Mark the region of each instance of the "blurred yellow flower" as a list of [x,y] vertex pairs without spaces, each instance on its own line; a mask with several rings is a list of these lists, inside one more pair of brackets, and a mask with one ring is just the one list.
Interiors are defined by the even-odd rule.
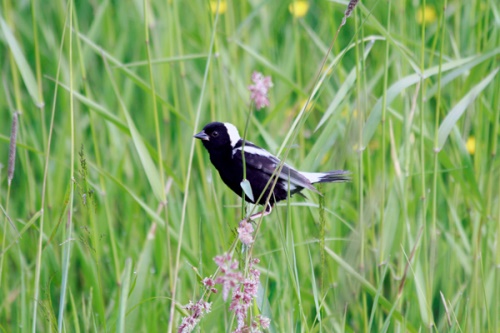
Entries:
[[[219,14],[224,14],[227,10],[227,2],[221,0],[219,6]],[[210,7],[212,14],[216,14],[217,12],[218,1],[214,0],[210,1]]]
[[[306,104],[307,100],[307,98],[302,98],[304,99],[299,100],[298,105],[299,103],[299,109],[303,109],[301,108]],[[307,105],[306,112],[307,112],[311,110],[313,106],[313,102],[312,101]]]
[[431,23],[433,23],[437,18],[437,13],[435,7],[430,5],[426,5],[425,7],[419,7],[416,14],[416,19],[417,23],[421,24],[425,22],[426,24]]
[[307,1],[293,1],[289,6],[289,10],[292,15],[297,18],[300,18],[304,17],[307,13],[309,9],[309,2]]
[[471,155],[473,155],[475,153],[476,145],[476,141],[474,136],[470,136],[467,141],[466,144],[466,148]]

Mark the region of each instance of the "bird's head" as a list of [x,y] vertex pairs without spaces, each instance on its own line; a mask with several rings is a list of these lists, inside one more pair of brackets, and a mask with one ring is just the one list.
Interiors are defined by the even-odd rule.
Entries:
[[214,152],[217,150],[228,148],[232,149],[241,138],[235,126],[229,123],[213,122],[206,125],[201,132],[200,132],[193,136],[198,139],[202,140],[205,147],[209,152]]

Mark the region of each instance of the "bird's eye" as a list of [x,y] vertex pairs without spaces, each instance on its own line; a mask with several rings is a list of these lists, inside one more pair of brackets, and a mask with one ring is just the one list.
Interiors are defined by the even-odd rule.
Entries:
[[216,137],[218,137],[219,133],[217,131],[213,131],[215,132],[212,132],[211,136],[215,138]]

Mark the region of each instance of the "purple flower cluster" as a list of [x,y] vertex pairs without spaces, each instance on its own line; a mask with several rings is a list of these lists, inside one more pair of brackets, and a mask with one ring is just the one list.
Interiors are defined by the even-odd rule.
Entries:
[[254,230],[252,224],[245,220],[244,220],[242,221],[241,221],[238,228],[237,227],[238,236],[241,242],[247,246],[253,243],[254,241],[252,234]]
[[243,274],[237,270],[238,268],[238,260],[233,260],[230,254],[226,253],[226,254],[214,257],[214,260],[219,267],[222,274],[215,279],[215,284],[222,284],[222,291],[223,301],[227,300],[228,295],[230,291],[238,287],[244,279]]
[[189,316],[183,318],[182,322],[178,329],[178,333],[187,333],[192,332],[195,327],[202,317],[207,313],[211,312],[211,303],[206,302],[202,299],[195,303],[191,301],[184,307],[190,314]]
[[251,259],[249,267],[249,273],[247,278],[245,278],[242,284],[239,288],[234,289],[232,298],[230,306],[230,310],[234,312],[236,316],[238,325],[235,333],[245,332],[249,331],[249,327],[245,324],[245,320],[247,316],[248,310],[252,304],[253,299],[257,297],[258,288],[260,273],[261,272],[252,266],[260,261],[257,259]]
[[257,297],[260,273],[260,271],[253,266],[260,261],[257,259],[252,259],[249,264],[249,272],[247,278],[243,278],[242,274],[236,271],[238,267],[237,261],[232,259],[230,254],[225,254],[214,259],[219,266],[223,274],[216,279],[216,283],[222,284],[223,288],[223,298],[226,299],[229,290],[233,290],[231,302],[229,309],[234,312],[237,320],[237,328],[233,333],[250,332],[258,332],[260,327],[264,329],[270,326],[270,320],[263,316],[256,317],[258,320],[253,320],[251,327],[248,327],[245,322],[248,314],[248,311],[252,304],[253,300]]
[[254,101],[257,110],[269,105],[268,91],[273,85],[272,81],[270,76],[264,77],[262,73],[254,72],[252,75],[252,81],[255,83],[247,88],[250,90],[251,94],[250,98]]
[[212,278],[206,277],[205,277],[202,282],[205,287],[213,293],[217,293],[218,291],[215,287],[214,289],[215,283],[215,282]]
[[[234,312],[237,320],[237,327],[234,333],[253,332],[258,332],[269,327],[270,323],[270,319],[261,315],[255,317],[249,326],[246,321],[250,307],[257,296],[259,283],[260,271],[253,266],[259,263],[258,259],[249,260],[248,277],[245,278],[242,272],[238,271],[238,261],[232,258],[231,254],[227,253],[213,258],[220,270],[220,274],[214,279],[206,277],[202,282],[205,287],[213,293],[217,292],[214,284],[222,284],[222,296],[225,301],[232,290],[232,296],[229,309]],[[183,318],[182,322],[178,329],[178,333],[191,333],[203,315],[210,312],[211,304],[202,299],[196,303],[190,302],[184,308],[191,314]]]

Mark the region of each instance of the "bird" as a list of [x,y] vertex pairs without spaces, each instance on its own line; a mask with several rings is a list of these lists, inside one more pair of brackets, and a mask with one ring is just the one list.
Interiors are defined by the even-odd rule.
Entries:
[[[210,161],[217,170],[223,182],[234,192],[248,202],[265,206],[264,210],[250,216],[246,220],[254,220],[259,217],[269,215],[277,202],[287,199],[288,195],[299,194],[304,188],[320,194],[322,194],[311,184],[318,183],[345,182],[350,180],[348,170],[337,170],[325,172],[305,172],[297,170],[287,164],[282,162],[268,151],[240,137],[238,130],[233,124],[226,122],[209,122],[199,133],[195,134],[194,138],[201,140],[210,157]],[[242,183],[244,179],[244,164],[246,171],[246,179],[249,183],[253,194],[253,198],[243,194]]]

